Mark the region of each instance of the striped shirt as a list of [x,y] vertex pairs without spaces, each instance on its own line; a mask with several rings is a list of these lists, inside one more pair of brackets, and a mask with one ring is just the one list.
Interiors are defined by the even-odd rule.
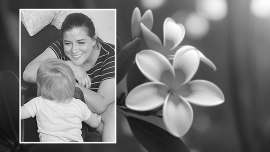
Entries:
[[[115,76],[115,49],[114,45],[108,43],[102,42],[101,43],[101,48],[99,56],[95,64],[91,69],[87,71],[88,76],[91,78],[91,86],[89,89],[93,91],[97,92],[102,81],[106,80],[107,79],[114,78]],[[61,40],[56,40],[55,42],[51,43],[49,47],[54,51],[58,59],[65,60],[70,60],[65,54],[63,48],[63,46]]]

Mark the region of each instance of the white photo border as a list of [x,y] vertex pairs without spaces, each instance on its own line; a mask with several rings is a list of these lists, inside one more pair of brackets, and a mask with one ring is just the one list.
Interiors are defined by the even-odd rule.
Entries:
[[[86,9],[66,9],[58,8],[60,9],[55,8],[57,9],[19,9],[19,52],[19,143],[22,144],[116,144],[117,142],[117,104],[116,106],[117,98],[116,100],[117,92],[116,72],[117,66],[116,68],[117,56],[116,50],[117,46],[117,40],[116,42],[117,36],[117,26],[116,28],[117,22],[117,9],[100,9],[96,8]],[[86,10],[112,11],[114,14],[114,21],[115,19],[114,26],[114,31],[115,31],[114,35],[115,55],[115,91],[114,89],[115,97],[115,104],[114,102],[115,110],[115,132],[115,137],[116,137],[115,141],[109,142],[30,142],[22,141],[22,137],[21,118],[21,95],[22,91],[21,84],[22,79],[21,76],[22,69],[21,68],[21,28],[22,24],[21,13],[23,10],[34,10],[38,11],[43,10],[64,10],[69,11],[67,10],[76,11],[88,11]]]

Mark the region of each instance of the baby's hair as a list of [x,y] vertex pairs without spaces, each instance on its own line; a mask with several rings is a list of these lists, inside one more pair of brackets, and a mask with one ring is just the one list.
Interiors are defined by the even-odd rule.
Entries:
[[74,96],[75,86],[75,77],[73,72],[71,68],[62,61],[58,59],[49,59],[43,62],[42,62],[38,69],[37,74],[37,80],[38,92],[42,97],[50,100],[65,101],[72,98]]

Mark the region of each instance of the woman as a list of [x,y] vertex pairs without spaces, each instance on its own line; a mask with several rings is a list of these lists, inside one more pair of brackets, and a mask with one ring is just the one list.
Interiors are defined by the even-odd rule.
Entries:
[[102,118],[104,122],[104,127],[102,133],[102,140],[106,142],[111,142],[115,141],[115,108],[114,104],[115,94],[115,75],[114,46],[104,42],[96,36],[94,24],[89,17],[81,13],[74,13],[67,16],[64,21],[61,28],[62,35],[62,39],[54,42],[42,53],[30,62],[26,67],[23,73],[23,79],[28,82],[36,82],[36,76],[37,70],[41,62],[50,58],[57,58],[61,60],[64,60],[67,65],[70,66],[74,73],[79,87],[83,92],[86,103],[91,110],[102,115]]

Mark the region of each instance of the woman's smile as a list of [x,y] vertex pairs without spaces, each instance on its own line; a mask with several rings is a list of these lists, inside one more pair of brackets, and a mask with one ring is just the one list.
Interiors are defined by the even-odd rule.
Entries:
[[82,55],[82,53],[76,53],[78,54],[73,54],[71,55],[73,59],[79,59]]

